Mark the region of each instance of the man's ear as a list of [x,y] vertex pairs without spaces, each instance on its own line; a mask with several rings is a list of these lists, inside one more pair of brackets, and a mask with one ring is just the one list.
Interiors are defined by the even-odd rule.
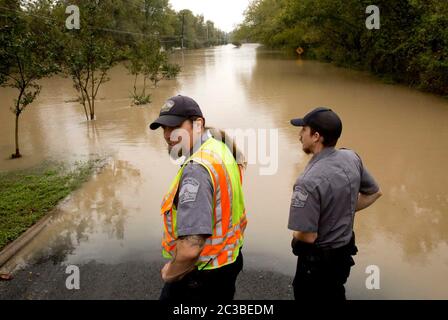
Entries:
[[204,125],[204,120],[203,118],[200,118],[196,119],[193,123],[193,129],[196,130],[202,130],[202,129]]
[[319,134],[319,140],[323,145],[324,141],[324,136],[323,136]]

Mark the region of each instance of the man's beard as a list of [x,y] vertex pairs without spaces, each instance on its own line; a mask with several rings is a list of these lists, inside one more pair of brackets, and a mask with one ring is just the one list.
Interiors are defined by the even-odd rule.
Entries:
[[308,155],[311,154],[311,150],[307,147],[302,146],[302,149],[305,153],[306,154]]
[[178,160],[182,155],[182,151],[181,147],[176,153],[176,145],[168,145],[167,150],[170,157],[171,158],[174,160]]
[[171,159],[176,160],[180,159],[183,156],[189,157],[191,153],[185,150],[185,146],[183,146],[179,144],[174,144],[176,145],[168,145],[168,146],[167,150]]

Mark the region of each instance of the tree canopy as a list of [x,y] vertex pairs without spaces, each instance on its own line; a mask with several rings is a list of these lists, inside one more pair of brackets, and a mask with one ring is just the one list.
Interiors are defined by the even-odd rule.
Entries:
[[365,0],[346,0],[342,1],[326,0],[253,0],[245,13],[245,20],[233,33],[233,38],[238,41],[246,41],[259,42],[271,48],[281,48],[292,50],[302,48],[304,57],[324,61],[333,62],[339,65],[366,70],[394,81],[406,83],[414,87],[448,96],[448,2],[437,0],[379,0],[374,3],[380,10],[380,30],[369,30],[365,24],[367,16],[366,9],[373,2]]

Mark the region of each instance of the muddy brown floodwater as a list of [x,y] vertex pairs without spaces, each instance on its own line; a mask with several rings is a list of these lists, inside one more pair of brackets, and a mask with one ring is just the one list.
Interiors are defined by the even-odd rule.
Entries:
[[[230,45],[178,54],[172,58],[183,65],[183,71],[177,80],[163,81],[153,93],[153,102],[147,107],[131,107],[129,98],[133,80],[122,65],[115,67],[110,74],[111,81],[101,87],[97,109],[97,120],[89,123],[85,121],[82,108],[72,101],[76,96],[70,80],[56,77],[42,81],[43,89],[37,101],[25,111],[20,120],[21,151],[24,157],[17,160],[7,160],[14,149],[14,116],[8,109],[14,97],[12,89],[0,89],[0,171],[6,171],[38,165],[45,160],[75,161],[101,156],[110,157],[107,166],[61,204],[50,225],[9,262],[9,268],[19,268],[49,257],[64,264],[81,264],[93,261],[109,264],[160,259],[161,218],[158,211],[161,199],[177,169],[169,160],[161,132],[151,132],[147,126],[157,115],[166,98],[179,93],[194,97],[202,107],[208,124],[226,129],[278,129],[278,169],[274,175],[261,175],[262,161],[249,165],[244,184],[249,224],[246,234],[245,263],[249,267],[293,275],[296,263],[290,249],[291,233],[286,229],[292,185],[309,159],[301,150],[297,129],[289,125],[289,119],[300,116],[316,106],[330,106],[340,114],[344,124],[343,135],[338,146],[356,150],[380,184],[384,195],[374,206],[357,214],[355,223],[359,252],[347,286],[349,298],[363,298],[367,299],[420,298],[448,299],[448,193],[447,189],[448,177],[448,100],[401,86],[385,84],[366,74],[339,68],[324,63],[296,60],[248,43],[237,49]],[[373,264],[380,268],[380,290],[366,290],[366,268]]]

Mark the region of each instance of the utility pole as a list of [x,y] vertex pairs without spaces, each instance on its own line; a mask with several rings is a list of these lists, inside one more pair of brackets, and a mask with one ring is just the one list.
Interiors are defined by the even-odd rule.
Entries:
[[181,46],[182,63],[182,65],[183,67],[185,63],[184,58],[184,49],[183,51],[184,45],[184,32],[185,16],[185,12],[182,12],[182,23]]
[[182,31],[181,38],[181,48],[183,51],[184,45],[184,28],[185,18],[184,20],[185,16],[185,14],[183,11],[182,16],[182,29],[181,33]]
[[145,20],[144,29],[144,33],[146,34],[148,30],[149,13],[149,5],[148,0],[145,0],[144,3]]

